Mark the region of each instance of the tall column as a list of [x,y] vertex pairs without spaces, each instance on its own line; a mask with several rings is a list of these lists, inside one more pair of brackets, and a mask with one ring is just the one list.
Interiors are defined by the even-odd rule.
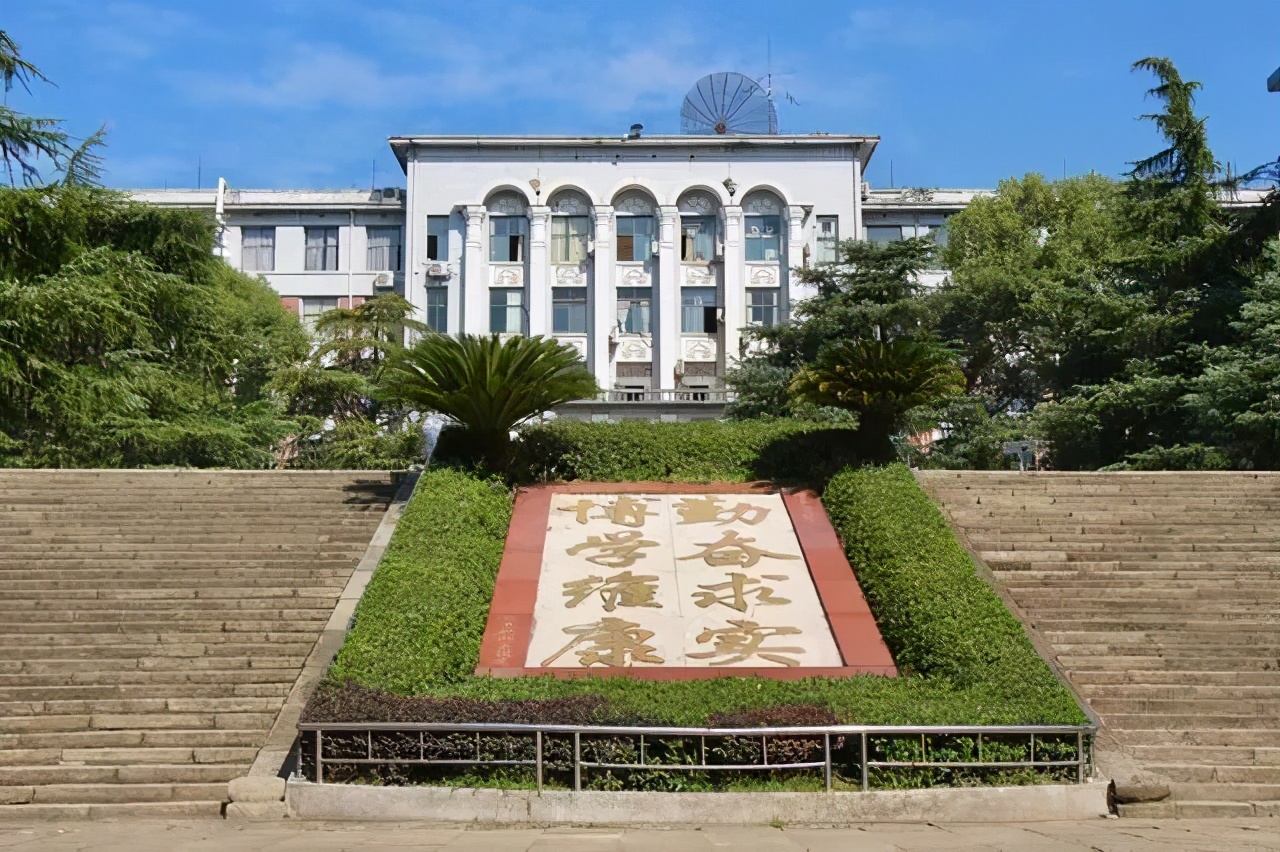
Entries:
[[659,211],[659,251],[655,289],[657,308],[655,314],[653,379],[651,386],[655,389],[675,387],[674,374],[676,363],[680,356],[680,265],[678,252],[679,210],[674,206],[660,206]]
[[465,250],[463,267],[461,272],[463,312],[461,330],[468,333],[479,334],[489,334],[488,311],[488,266],[487,262],[485,224],[486,208],[478,205],[470,205],[463,208],[466,221],[465,232]]
[[739,356],[742,326],[746,325],[745,296],[745,245],[743,235],[743,210],[738,204],[724,207],[724,220],[725,224],[723,277],[724,293],[723,303],[725,320],[722,337],[723,349],[722,364],[727,369]]
[[549,230],[550,208],[546,206],[532,206],[529,211],[530,221],[530,247],[528,260],[527,295],[529,310],[529,335],[547,335],[551,333],[551,325],[549,315],[551,296],[549,289]]
[[594,218],[594,253],[592,265],[591,286],[589,292],[592,320],[589,338],[588,364],[600,387],[604,390],[611,389],[614,383],[611,373],[609,338],[616,325],[616,292],[614,278],[615,261],[613,211],[612,206],[597,206],[593,208]]
[[782,286],[780,297],[780,316],[789,317],[793,305],[813,294],[793,271],[803,264],[803,252],[807,236],[804,226],[805,211],[798,205],[790,205],[786,208],[787,222],[787,244],[786,261],[781,268]]

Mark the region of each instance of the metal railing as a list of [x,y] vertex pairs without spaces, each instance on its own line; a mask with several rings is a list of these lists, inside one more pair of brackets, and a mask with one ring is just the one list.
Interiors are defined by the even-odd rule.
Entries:
[[616,388],[604,392],[599,396],[598,401],[607,402],[628,402],[641,403],[664,402],[698,402],[724,404],[733,401],[734,392],[721,388],[634,389]]
[[[542,789],[548,767],[554,762],[545,754],[549,744],[558,738],[563,749],[571,742],[573,790],[581,791],[584,770],[754,773],[821,769],[826,792],[832,790],[835,753],[853,745],[857,756],[847,764],[858,767],[861,791],[867,791],[874,770],[1049,770],[1082,784],[1090,773],[1094,726],[1045,725],[1039,726],[862,726],[741,728],[624,727],[480,723],[299,723],[299,732],[315,735],[310,755],[299,754],[298,768],[306,757],[314,760],[314,782],[325,783],[325,766],[524,767],[533,769],[538,791]],[[591,759],[583,750],[595,738],[627,738],[636,742],[628,749],[639,761]],[[725,752],[716,742],[759,741],[759,763],[715,763],[707,758]],[[650,759],[655,748],[671,741],[697,740],[696,762],[656,762]],[[930,759],[930,737],[958,741],[975,759]],[[532,747],[532,755],[501,757],[484,753],[496,749],[485,737],[520,738]],[[466,757],[431,757],[428,749],[441,735],[454,737],[448,748],[457,753],[461,734],[475,734],[466,745],[473,753]],[[412,736],[416,734],[416,757],[375,755],[375,735],[398,735],[398,747],[413,747]],[[983,746],[1008,746],[1008,739],[1026,740],[1025,759],[983,760]],[[770,761],[770,743],[795,753],[797,745],[815,759]],[[363,745],[363,756],[326,753],[326,732],[350,751],[352,744]],[[1052,754],[1064,744],[1075,749],[1069,759]],[[889,751],[913,751],[911,759],[893,759]],[[890,741],[910,748],[886,749]],[[508,756],[512,751],[510,741],[504,743]]]

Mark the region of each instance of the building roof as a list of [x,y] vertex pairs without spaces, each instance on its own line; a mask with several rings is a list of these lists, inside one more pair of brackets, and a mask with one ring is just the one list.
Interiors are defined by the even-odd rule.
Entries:
[[606,150],[637,149],[696,149],[730,155],[736,151],[839,146],[850,146],[865,167],[880,140],[879,136],[815,134],[727,135],[698,136],[692,135],[643,135],[633,138],[629,136],[503,136],[415,135],[390,137],[389,142],[402,168],[407,168],[408,151],[412,149],[475,150],[573,149]]
[[[364,209],[374,210],[401,209],[404,203],[403,189],[376,189],[280,190],[247,189],[241,190],[228,187],[225,192],[224,206],[240,210],[273,210],[283,208],[322,210]],[[128,190],[130,197],[134,200],[165,207],[194,208],[215,208],[217,200],[217,188],[204,190],[184,189],[162,189]]]

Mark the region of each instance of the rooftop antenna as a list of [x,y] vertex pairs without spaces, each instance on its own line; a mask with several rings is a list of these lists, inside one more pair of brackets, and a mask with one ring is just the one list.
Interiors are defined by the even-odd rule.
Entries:
[[371,191],[376,188],[376,157],[371,160],[372,165],[371,172]]
[[198,158],[197,183],[197,188],[198,190],[202,188],[202,158]]

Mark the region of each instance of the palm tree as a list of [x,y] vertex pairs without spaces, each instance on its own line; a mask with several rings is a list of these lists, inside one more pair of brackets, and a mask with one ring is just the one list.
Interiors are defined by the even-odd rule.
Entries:
[[831,406],[853,411],[858,417],[858,449],[870,461],[888,461],[894,457],[890,437],[908,410],[963,393],[967,385],[950,351],[937,343],[897,339],[889,341],[875,340],[846,341],[824,350],[813,364],[801,370],[791,382],[791,396],[822,406]]
[[543,336],[513,337],[504,342],[497,336],[428,334],[396,357],[383,374],[382,394],[426,412],[438,412],[454,419],[466,429],[491,470],[503,471],[510,466],[514,450],[510,432],[521,423],[559,405],[599,394],[598,386],[575,349]]

